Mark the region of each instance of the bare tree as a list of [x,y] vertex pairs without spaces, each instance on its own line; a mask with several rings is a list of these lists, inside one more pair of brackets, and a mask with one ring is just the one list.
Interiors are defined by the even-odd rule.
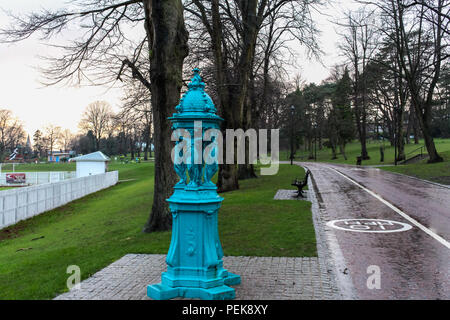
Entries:
[[402,76],[406,81],[411,97],[411,101],[423,135],[429,156],[429,163],[444,161],[437,152],[431,132],[432,109],[434,102],[435,90],[440,77],[441,65],[450,57],[449,50],[448,29],[450,22],[448,18],[448,0],[413,1],[410,0],[388,0],[390,1],[365,2],[375,6],[384,20],[384,26],[381,30],[395,45],[398,57],[399,66],[402,71]]
[[369,111],[369,105],[367,99],[367,66],[377,51],[378,37],[377,27],[375,23],[375,15],[373,11],[368,11],[364,7],[354,11],[350,11],[345,14],[345,22],[336,23],[345,30],[341,34],[342,41],[339,45],[340,50],[352,67],[353,97],[353,108],[355,116],[355,122],[361,146],[361,155],[362,159],[369,159],[366,143],[367,137],[367,119]]
[[[48,84],[68,82],[111,85],[119,77],[126,76],[125,67],[131,69],[131,77],[142,82],[151,93],[153,112],[155,155],[155,182],[152,213],[145,231],[168,230],[171,225],[171,216],[166,201],[176,180],[170,157],[171,142],[170,137],[170,125],[167,118],[173,111],[180,97],[182,68],[183,62],[188,52],[187,42],[188,34],[184,25],[183,8],[181,0],[73,0],[70,6],[54,11],[44,10],[32,13],[25,17],[16,17],[11,27],[0,32],[4,42],[25,40],[35,33],[40,33],[42,38],[48,40],[65,31],[69,26],[76,25],[84,31],[82,35],[67,44],[59,45],[64,53],[58,57],[49,60],[50,66],[43,70]],[[148,75],[135,64],[138,55],[145,55],[149,61],[150,69]],[[145,32],[141,39],[135,40],[138,26],[144,27]],[[130,52],[125,49],[130,47],[134,49]]]
[[153,128],[152,106],[150,102],[150,91],[140,82],[132,81],[128,83],[128,89],[125,96],[122,100],[123,104],[121,108],[122,109],[121,114],[126,114],[124,113],[132,114],[136,121],[142,123],[141,141],[145,144],[144,159],[148,161],[148,153],[151,152],[151,144]]
[[[250,103],[252,85],[251,80],[254,74],[255,56],[257,50],[258,36],[262,30],[266,28],[269,20],[275,21],[274,14],[280,18],[277,22],[285,27],[285,34],[294,39],[306,41],[305,35],[314,36],[314,24],[310,16],[310,10],[321,1],[289,0],[258,0],[240,1],[236,0],[218,1],[193,0],[185,2],[189,29],[195,44],[198,62],[209,58],[213,63],[214,83],[219,112],[224,119],[221,129],[232,128],[249,128],[253,126],[254,106]],[[239,188],[238,177],[238,167],[234,164],[224,164],[219,166],[218,188],[222,191],[227,191]],[[280,45],[280,41],[270,41],[266,40],[266,56],[273,56],[275,48]],[[276,26],[271,35],[275,40],[279,34]],[[303,35],[299,30],[306,31]],[[225,140],[226,145],[226,132],[224,132]]]
[[20,120],[14,117],[12,111],[5,109],[0,109],[0,160],[4,159],[6,152],[12,152],[18,145],[22,143],[26,136],[23,127],[23,125]]
[[403,127],[406,108],[409,98],[409,92],[407,84],[403,76],[403,72],[400,66],[396,50],[396,46],[391,42],[387,41],[380,47],[378,52],[366,68],[364,77],[369,80],[365,82],[368,101],[377,108],[388,128],[391,142],[398,148],[397,161],[405,160],[404,139],[404,131]]
[[60,144],[64,151],[68,151],[74,138],[74,136],[70,130],[68,129],[64,129],[61,133],[61,135]]
[[44,139],[43,137],[46,147],[47,151],[47,155],[49,151],[52,157],[53,156],[53,152],[55,147],[60,143],[61,135],[61,127],[53,125],[54,124],[48,124],[44,129]]
[[95,148],[100,151],[100,139],[104,137],[108,131],[112,121],[113,113],[112,109],[109,103],[105,101],[95,101],[87,106],[85,110],[79,123],[79,128],[86,131],[92,131],[95,139]]

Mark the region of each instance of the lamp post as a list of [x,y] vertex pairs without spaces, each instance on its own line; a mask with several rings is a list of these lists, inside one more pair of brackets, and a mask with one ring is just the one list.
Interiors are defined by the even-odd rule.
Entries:
[[[180,180],[174,187],[174,194],[167,200],[173,217],[171,243],[166,259],[167,271],[162,273],[161,283],[147,286],[147,295],[154,299],[169,299],[177,297],[196,298],[211,300],[233,299],[236,291],[228,285],[240,284],[240,276],[228,272],[223,266],[223,253],[218,232],[218,211],[223,200],[217,193],[217,186],[210,180],[218,170],[217,147],[207,148],[211,144],[216,144],[214,136],[207,139],[206,132],[212,132],[208,129],[215,129],[218,133],[223,119],[215,114],[216,110],[211,99],[204,91],[205,84],[200,77],[198,69],[194,69],[194,75],[188,86],[188,91],[184,94],[176,108],[177,112],[170,119],[174,132],[171,137],[177,139],[173,153],[174,168]],[[204,153],[211,156],[212,162],[202,157]],[[183,144],[183,149],[177,148]],[[177,134],[182,131],[182,135]]]
[[397,163],[397,116],[397,106],[394,106],[394,128],[393,133],[394,131],[394,164],[396,167]]
[[314,160],[317,161],[317,124],[315,124],[314,129]]
[[291,110],[291,125],[290,144],[290,164],[293,165],[294,153],[294,120],[295,106],[293,105],[292,104],[290,108]]

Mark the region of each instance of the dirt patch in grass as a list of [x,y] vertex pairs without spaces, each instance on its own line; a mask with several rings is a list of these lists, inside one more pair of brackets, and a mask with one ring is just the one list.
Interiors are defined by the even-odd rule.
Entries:
[[7,239],[11,239],[15,238],[19,236],[21,231],[23,231],[25,228],[24,224],[20,223],[9,227],[3,228],[5,229],[0,230],[0,241]]

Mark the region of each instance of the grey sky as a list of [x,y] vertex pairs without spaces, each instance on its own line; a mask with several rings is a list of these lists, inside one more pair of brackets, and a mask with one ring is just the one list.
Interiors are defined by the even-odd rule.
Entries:
[[[12,110],[14,114],[24,122],[26,131],[32,135],[36,129],[41,128],[50,123],[69,129],[75,133],[79,130],[77,125],[84,109],[89,103],[98,100],[107,100],[115,110],[119,110],[121,89],[109,89],[102,87],[64,87],[60,86],[44,87],[39,83],[40,73],[36,68],[43,62],[37,57],[55,54],[55,50],[41,43],[35,37],[16,44],[8,45],[0,44],[0,70],[2,75],[0,79],[0,107]],[[337,53],[336,44],[338,39],[333,25],[330,21],[338,17],[342,11],[342,7],[354,7],[353,1],[349,0],[331,1],[331,6],[323,14],[315,14],[319,27],[323,34],[320,39],[325,55],[321,58],[325,66],[315,61],[309,61],[300,53],[297,63],[301,66],[301,77],[307,81],[319,83],[328,76],[328,68],[339,60]],[[0,8],[17,13],[24,13],[41,8],[58,8],[64,4],[64,0],[42,0],[38,1],[26,0],[0,0]],[[4,26],[9,24],[7,16],[0,10],[0,26]],[[299,71],[292,70],[292,76]]]

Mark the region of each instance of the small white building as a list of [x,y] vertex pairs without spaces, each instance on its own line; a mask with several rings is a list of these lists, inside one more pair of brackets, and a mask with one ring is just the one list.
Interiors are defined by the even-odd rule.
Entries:
[[73,158],[71,161],[76,161],[76,178],[81,177],[93,175],[100,174],[107,172],[108,167],[108,163],[111,159],[100,151],[96,152],[92,153]]

